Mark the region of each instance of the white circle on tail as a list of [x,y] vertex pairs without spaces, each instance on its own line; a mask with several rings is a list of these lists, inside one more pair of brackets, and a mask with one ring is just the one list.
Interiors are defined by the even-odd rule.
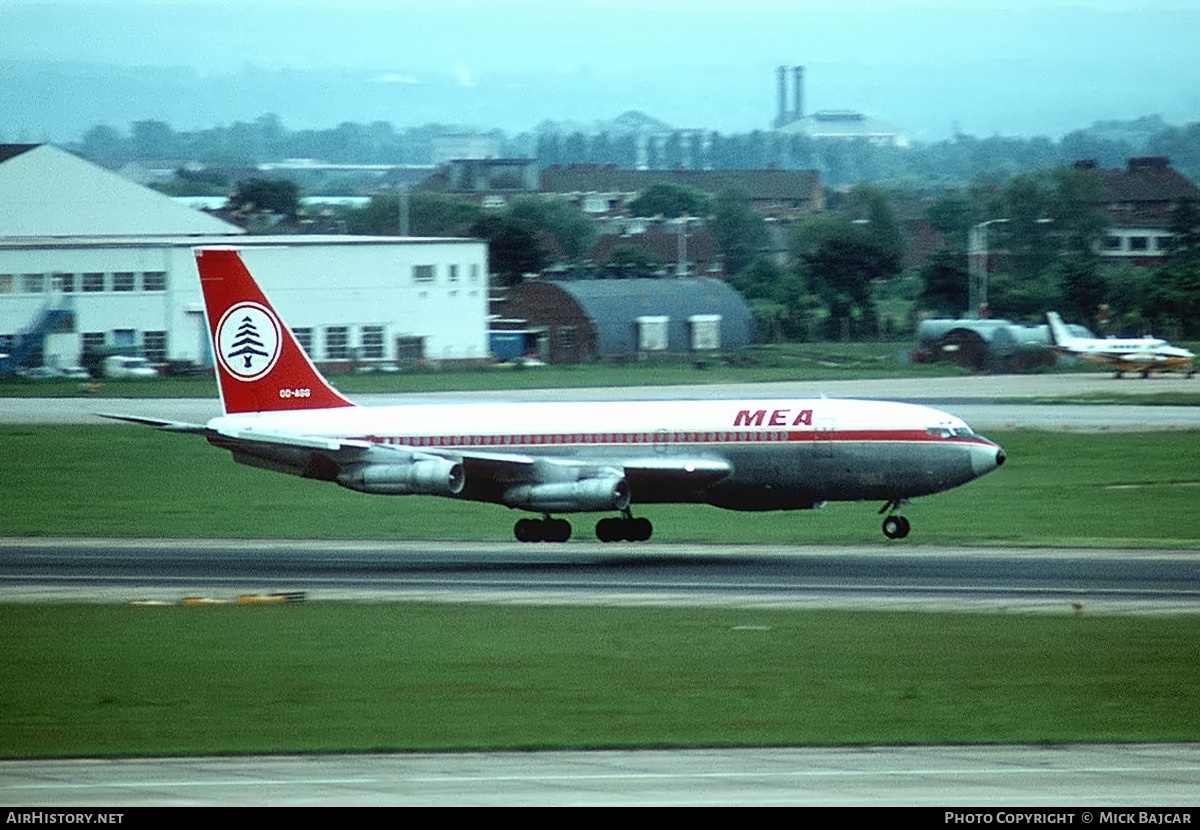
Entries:
[[219,359],[223,367],[234,377],[243,381],[255,381],[269,373],[277,361],[281,350],[281,325],[272,311],[257,303],[243,302],[233,306],[225,312],[217,326],[216,343]]

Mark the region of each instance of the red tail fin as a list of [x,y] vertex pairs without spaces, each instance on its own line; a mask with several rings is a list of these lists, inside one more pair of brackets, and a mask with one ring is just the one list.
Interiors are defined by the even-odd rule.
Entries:
[[284,325],[242,261],[238,251],[231,248],[196,248],[195,253],[212,341],[219,389],[226,414],[344,407],[353,405],[327,383]]

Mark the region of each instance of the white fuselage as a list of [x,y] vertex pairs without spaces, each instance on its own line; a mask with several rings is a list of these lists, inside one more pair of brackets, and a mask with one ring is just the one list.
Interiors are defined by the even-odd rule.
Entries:
[[[989,472],[1003,460],[994,444],[973,433],[963,421],[939,410],[911,404],[852,400],[776,400],[489,403],[361,407],[223,416],[208,425],[219,432],[304,435],[367,442],[383,459],[388,448],[486,460],[489,452],[554,464],[568,458],[571,463],[623,469],[630,480],[634,502],[705,502],[745,510],[805,507],[824,500],[899,499],[946,490]],[[462,497],[493,501],[489,493],[474,489],[469,468]],[[656,474],[657,468],[694,469],[697,479],[684,481],[676,473]],[[704,479],[704,469],[725,471]]]

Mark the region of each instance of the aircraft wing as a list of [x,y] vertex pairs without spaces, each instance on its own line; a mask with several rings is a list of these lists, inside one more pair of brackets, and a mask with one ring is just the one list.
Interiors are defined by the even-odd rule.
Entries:
[[252,425],[220,424],[214,427],[138,416],[106,415],[102,416],[170,431],[204,435],[213,445],[229,450],[238,463],[299,476],[336,482],[351,489],[380,494],[418,494],[452,496],[537,509],[574,510],[603,509],[626,502],[631,488],[642,502],[697,493],[732,473],[731,465],[723,459],[648,455],[628,457],[615,449],[611,455],[584,456],[561,451],[551,455],[478,448],[430,447],[381,443],[365,437],[333,437],[266,429]]

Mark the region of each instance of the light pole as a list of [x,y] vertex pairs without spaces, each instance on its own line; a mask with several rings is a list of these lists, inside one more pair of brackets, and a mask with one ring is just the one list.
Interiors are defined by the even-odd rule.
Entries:
[[[1010,218],[997,218],[976,224],[970,229],[968,239],[968,267],[969,273],[968,296],[968,315],[978,317],[988,303],[989,262],[988,229],[991,225],[1012,222]],[[1034,221],[1039,225],[1050,224],[1053,220],[1049,218],[1039,218]]]
[[409,188],[407,182],[398,182],[396,187],[397,199],[397,208],[398,236],[405,237],[409,236],[410,232],[409,223]]
[[1004,218],[999,218],[978,223],[970,228],[968,239],[968,317],[978,317],[988,301],[988,227],[993,224],[1006,223],[1011,220]]
[[686,216],[680,216],[677,243],[677,261],[676,276],[681,277],[685,277],[689,275],[689,270],[687,256],[687,227],[690,217]]

